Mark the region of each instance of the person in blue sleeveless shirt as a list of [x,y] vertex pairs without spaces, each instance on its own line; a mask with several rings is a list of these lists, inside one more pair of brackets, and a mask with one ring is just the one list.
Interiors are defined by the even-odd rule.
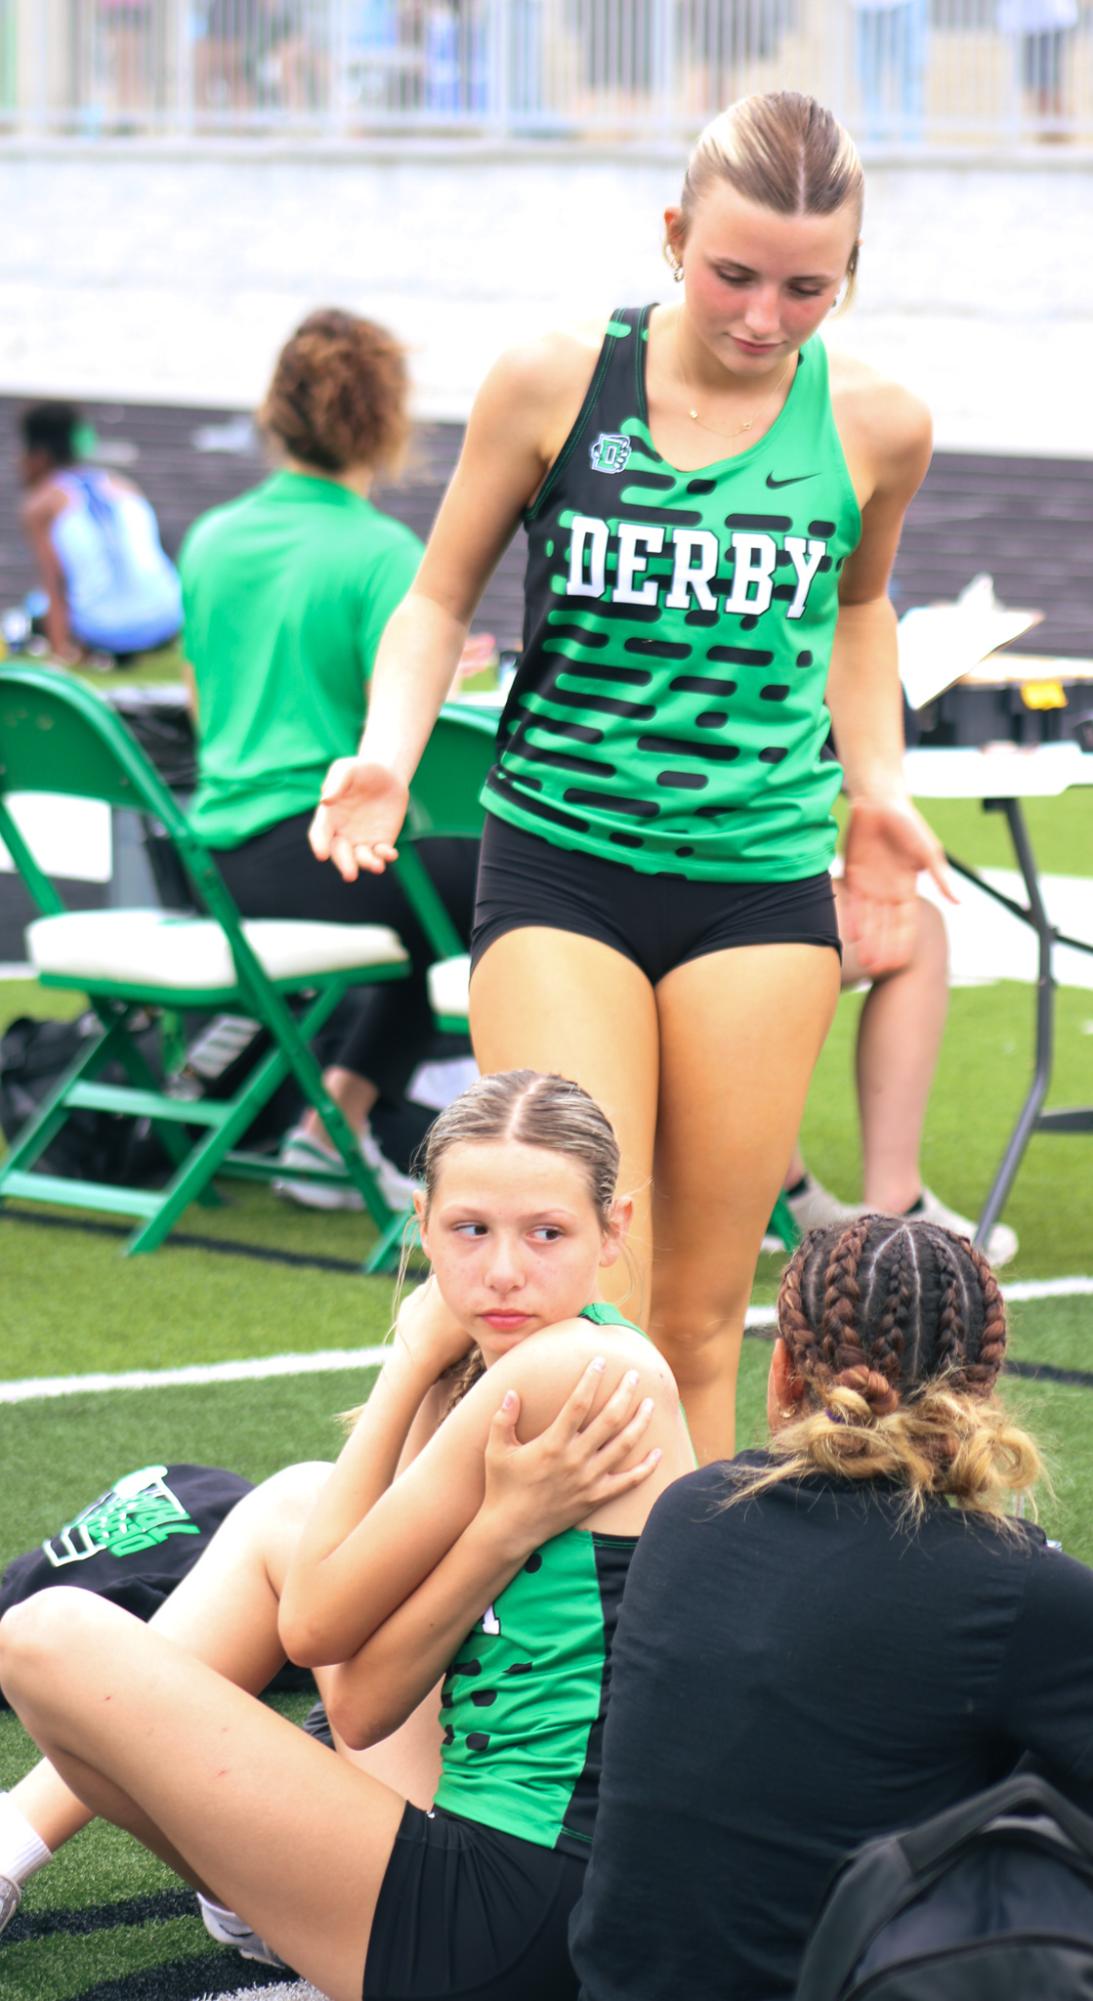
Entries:
[[348,878],[387,866],[406,810],[407,790],[480,590],[520,519],[528,537],[525,643],[488,783],[469,989],[472,1037],[483,1070],[525,1062],[575,1075],[607,1109],[622,1140],[624,1184],[638,1197],[634,1239],[651,1292],[650,1331],[674,1370],[702,1460],[732,1451],[736,1371],[755,1261],[839,989],[839,943],[830,878],[840,766],[821,755],[832,720],[851,804],[846,859],[848,929],[869,972],[900,964],[911,947],[918,871],[943,876],[940,845],[911,804],[904,781],[895,620],[886,587],[903,517],[929,461],[928,414],[915,398],[853,360],[828,355],[818,331],[857,271],[863,169],[849,136],[813,98],[780,91],[742,99],[710,124],[692,155],[679,204],[666,211],[667,251],[681,288],[674,303],[617,309],[592,340],[555,336],[504,356],[488,377],[470,418],[463,454],[413,587],[385,632],[359,755],[331,766],[311,843]]
[[[0,1931],[28,1874],[96,1811],[132,1830],[200,1891],[208,1929],[255,1957],[286,1960],[334,2000],[395,2001],[574,2001],[566,1931],[591,1845],[615,1622],[634,1547],[655,1498],[695,1463],[671,1375],[655,1348],[601,1293],[601,1279],[624,1255],[630,1201],[617,1195],[618,1143],[601,1109],[569,1081],[525,1071],[483,1078],[437,1118],[426,1146],[418,1214],[434,1278],[401,1304],[389,1353],[336,1465],[297,1465],[248,1495],[149,1627],[89,1593],[58,1586],[12,1609],[0,1624],[1,1685],[48,1759],[0,1802]],[[314,1668],[340,1747],[333,1753],[253,1700],[286,1655]]]
[[177,636],[182,623],[180,582],[175,567],[162,548],[156,515],[146,497],[131,480],[81,462],[80,433],[87,430],[79,411],[67,402],[33,404],[22,413],[21,481],[26,492],[21,518],[48,600],[44,629],[56,658],[68,664],[93,651],[122,657],[163,647]]

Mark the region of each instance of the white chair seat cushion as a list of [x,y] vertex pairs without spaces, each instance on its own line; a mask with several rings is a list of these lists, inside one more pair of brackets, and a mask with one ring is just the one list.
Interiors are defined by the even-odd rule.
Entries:
[[[236,974],[227,936],[215,920],[155,909],[122,909],[69,913],[37,919],[26,929],[27,952],[36,973],[182,990],[234,987]],[[243,921],[242,932],[269,978],[275,981],[408,962],[408,956],[395,930],[381,925],[351,925],[307,920],[259,919]]]
[[428,991],[431,1008],[436,1016],[449,1017],[456,1016],[467,1017],[469,1008],[470,955],[461,955],[450,959],[434,963],[428,971]]

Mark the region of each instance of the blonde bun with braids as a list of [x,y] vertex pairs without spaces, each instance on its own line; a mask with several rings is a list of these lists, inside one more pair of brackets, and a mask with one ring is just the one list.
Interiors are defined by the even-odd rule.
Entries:
[[1016,1529],[1012,1508],[1043,1476],[1042,1460],[1033,1440],[1012,1418],[995,1393],[1006,1345],[1005,1309],[997,1282],[984,1257],[967,1240],[925,1220],[869,1216],[810,1233],[796,1249],[784,1274],[778,1302],[778,1329],[789,1410],[781,1409],[769,1446],[771,1465],[734,1470],[729,1505],[785,1482],[823,1474],[861,1483],[882,1479],[903,1491],[908,1520],[919,1521],[929,1501],[944,1500],[1007,1530]]

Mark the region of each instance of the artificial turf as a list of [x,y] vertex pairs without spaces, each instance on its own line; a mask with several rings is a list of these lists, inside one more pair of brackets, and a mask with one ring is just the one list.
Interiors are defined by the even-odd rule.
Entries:
[[[295,1211],[262,1188],[231,1183],[218,1209],[192,1208],[169,1244],[149,1258],[123,1259],[119,1227],[8,1204],[0,1213],[0,1380],[146,1368],[375,1345],[389,1325],[393,1284],[359,1271],[371,1232],[360,1217]],[[333,1456],[340,1437],[334,1414],[365,1396],[371,1372],[350,1369],[253,1381],[78,1394],[0,1405],[0,1564],[54,1530],[129,1467],[188,1459],[229,1466],[256,1480],[296,1458]],[[275,1979],[211,1947],[171,1873],[113,1829],[96,1825],[34,1881],[0,1951],[0,2001],[180,2001]],[[922,1151],[925,1179],[952,1207],[976,1215],[1031,1074],[1034,992],[1028,985],[1002,984],[955,991]],[[1011,1354],[1017,1365],[1004,1394],[1046,1448],[1053,1485],[1041,1503],[1044,1525],[1077,1556],[1093,1563],[1093,1464],[1088,1443],[1093,1406],[1093,1301],[1072,1295],[1018,1304],[1011,1309]],[[1005,1280],[1093,1275],[1093,1209],[1088,1196],[1088,1139],[1033,1138],[1005,1210],[1022,1243]],[[860,1163],[850,1077],[859,995],[841,1004],[811,1092],[802,1138],[809,1166],[848,1201],[859,1194]],[[1093,793],[1029,804],[1027,817],[1043,871],[1093,871]],[[1054,1104],[1093,1102],[1093,994],[1067,989],[1058,995]],[[947,846],[980,867],[1013,864],[999,819],[967,806],[945,804],[929,811]],[[737,1407],[741,1444],[762,1438],[767,1344],[758,1336],[745,1342]],[[0,1032],[14,1014],[72,1011],[77,1005],[16,980],[0,984]],[[11,1783],[34,1755],[15,1719],[0,1713],[0,1786]],[[753,1296],[768,1304],[774,1296],[780,1259],[762,1258]]]

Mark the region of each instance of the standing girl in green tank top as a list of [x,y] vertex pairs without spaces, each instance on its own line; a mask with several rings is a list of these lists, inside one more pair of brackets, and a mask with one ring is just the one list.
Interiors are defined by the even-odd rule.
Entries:
[[863,196],[862,167],[849,136],[815,100],[788,91],[742,99],[705,129],[691,157],[679,205],[666,211],[666,253],[682,289],[669,304],[615,311],[591,342],[559,335],[504,356],[488,376],[470,419],[463,454],[414,587],[386,630],[359,755],[330,768],[311,844],[349,880],[392,859],[412,776],[480,590],[520,518],[528,533],[526,644],[490,775],[472,954],[471,1025],[483,1069],[528,1063],[577,1077],[607,1108],[622,1142],[624,1183],[637,1197],[633,1241],[651,1284],[651,1310],[636,1309],[674,1368],[702,1460],[732,1452],[736,1367],[755,1260],[839,989],[839,945],[829,878],[839,767],[820,756],[832,720],[851,806],[846,853],[848,928],[870,973],[902,964],[911,944],[918,871],[942,878],[940,847],[911,804],[904,785],[895,621],[886,588],[904,512],[929,462],[929,418],[914,398],[859,364],[828,360],[817,330],[856,275]]

